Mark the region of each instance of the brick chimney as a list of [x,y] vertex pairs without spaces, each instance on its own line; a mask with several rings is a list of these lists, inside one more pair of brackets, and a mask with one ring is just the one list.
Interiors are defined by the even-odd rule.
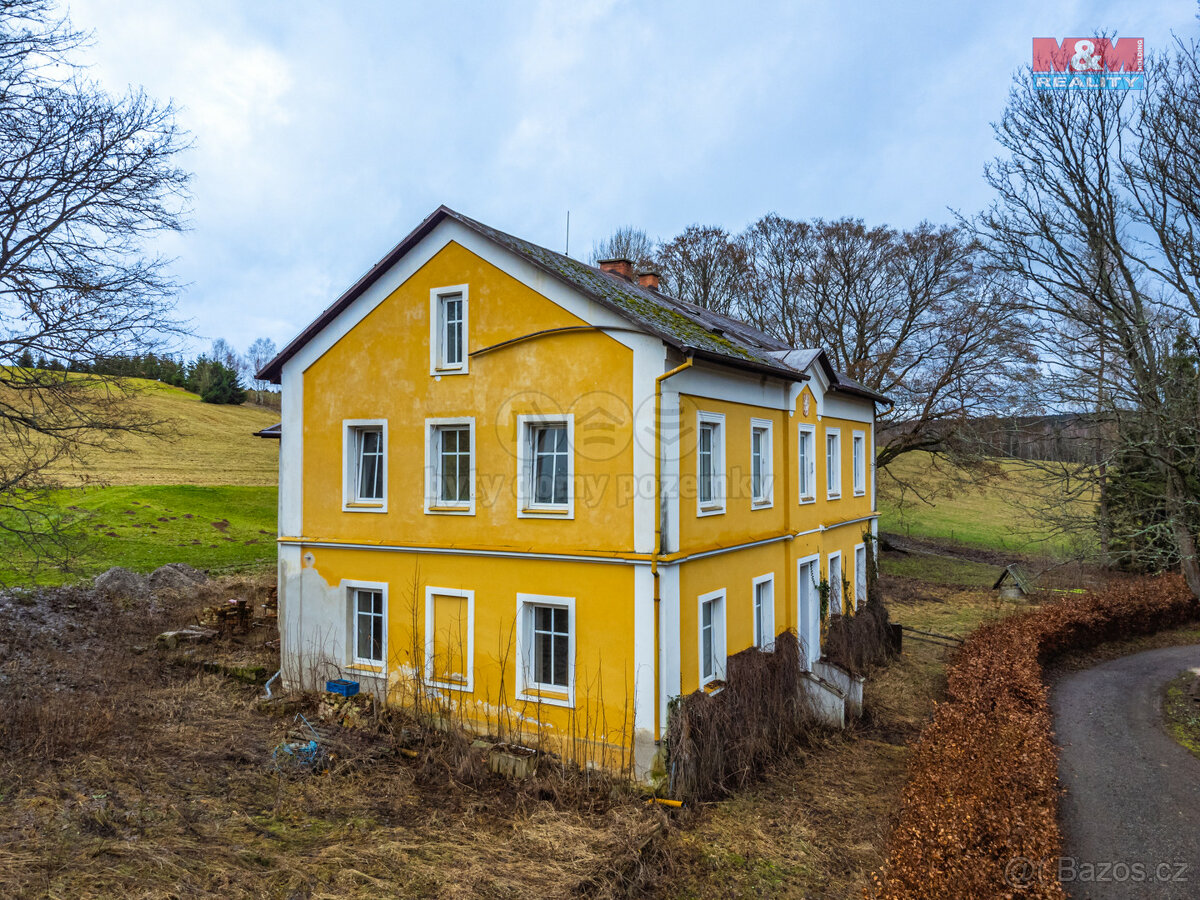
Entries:
[[659,273],[652,271],[645,271],[637,273],[637,280],[640,286],[655,291],[659,291],[660,278]]
[[619,276],[628,281],[633,281],[633,264],[631,260],[620,258],[599,260],[598,265],[602,271]]

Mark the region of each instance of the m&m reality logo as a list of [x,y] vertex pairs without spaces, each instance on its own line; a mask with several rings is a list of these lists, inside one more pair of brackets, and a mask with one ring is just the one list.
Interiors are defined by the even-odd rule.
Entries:
[[1127,38],[1113,39],[1092,37],[1088,38],[1066,38],[1060,42],[1054,38],[1033,38],[1033,70],[1034,88],[1044,90],[1144,90],[1144,38]]

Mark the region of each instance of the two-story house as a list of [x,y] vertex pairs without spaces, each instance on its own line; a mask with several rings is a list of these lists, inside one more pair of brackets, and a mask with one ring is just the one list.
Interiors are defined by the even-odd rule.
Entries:
[[548,739],[585,734],[599,748],[629,754],[644,772],[664,732],[671,698],[720,683],[727,657],[793,628],[802,639],[806,666],[820,655],[822,579],[848,586],[829,593],[833,613],[865,596],[864,534],[875,528],[874,418],[879,395],[833,370],[821,350],[791,348],[745,324],[664,295],[653,273],[635,273],[624,259],[593,267],[504,233],[443,207],[434,212],[299,335],[259,375],[282,386],[279,541],[279,597],[285,683],[311,685],[335,673],[355,679],[381,698],[411,697],[413,688],[453,701],[464,719],[484,730],[503,720]]

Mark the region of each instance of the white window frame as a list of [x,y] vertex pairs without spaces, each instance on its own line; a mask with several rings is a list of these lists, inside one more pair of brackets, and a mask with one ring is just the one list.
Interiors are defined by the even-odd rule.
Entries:
[[[474,515],[476,511],[476,463],[477,455],[475,417],[444,417],[440,418],[426,418],[425,423],[425,463],[426,479],[424,512],[429,515]],[[445,428],[459,428],[465,427],[469,430],[470,452],[469,468],[470,494],[469,501],[447,502],[440,499],[440,470],[441,464],[440,431]]]
[[866,492],[866,435],[864,431],[856,430],[852,432],[852,466],[853,492],[855,496],[865,496]]
[[[345,652],[348,669],[365,670],[378,674],[387,674],[389,629],[388,610],[388,583],[354,580],[342,580],[340,587],[344,594],[346,609],[347,638]],[[380,592],[382,596],[383,633],[382,638],[382,660],[378,662],[357,657],[357,594],[359,590]]]
[[[572,597],[523,593],[517,593],[516,657],[516,700],[569,708],[575,708],[576,643],[577,639],[576,599]],[[541,685],[532,680],[533,662],[529,655],[533,650],[533,609],[537,606],[548,606],[564,608],[568,611],[568,686]]]
[[[825,427],[825,436],[826,475],[827,487],[827,500],[841,499],[842,477],[841,436],[840,428]],[[831,455],[829,451],[829,442],[832,437],[835,443],[835,453]]]
[[866,562],[866,542],[855,545],[854,550],[854,565],[855,569],[853,587],[853,602],[855,611],[866,599],[866,587],[867,583]]
[[[426,586],[425,593],[425,679],[427,684],[435,687],[468,693],[473,692],[475,621],[474,590]],[[467,642],[465,660],[467,670],[464,682],[438,681],[435,677],[435,604],[433,599],[437,596],[458,598],[467,600]]]
[[[725,588],[699,595],[697,602],[697,642],[698,656],[697,660],[699,687],[703,689],[712,683],[725,680],[727,661],[726,627],[727,617],[727,593]],[[705,604],[719,600],[720,622],[714,617],[713,626],[713,656],[714,672],[707,675],[704,671],[704,650],[703,611]]]
[[[695,461],[697,517],[725,514],[726,508],[726,431],[724,414],[706,411],[697,411],[696,445],[694,455]],[[714,427],[714,442],[712,450],[713,468],[711,481],[713,498],[706,502],[701,500],[700,489],[700,453],[699,438],[701,427],[706,425]]]
[[[575,512],[575,489],[576,459],[574,429],[574,414],[526,414],[517,416],[517,467],[518,505],[517,514],[519,518],[530,518],[573,519]],[[563,504],[537,504],[533,503],[534,491],[534,453],[532,444],[533,430],[539,426],[565,425],[567,433],[567,502]]]
[[[461,375],[469,373],[469,286],[464,284],[433,288],[430,292],[430,374],[435,376],[450,375]],[[459,364],[446,364],[443,359],[445,340],[442,311],[442,299],[460,293],[462,302],[462,358]]]
[[[773,651],[776,637],[775,626],[775,576],[773,572],[756,577],[752,581],[751,606],[752,624],[752,630],[755,646],[764,651]],[[758,634],[758,619],[757,610],[759,585],[770,584],[769,599],[769,605],[764,612],[763,619],[763,634]]]
[[[389,454],[388,425],[386,419],[346,419],[342,421],[343,439],[343,493],[342,512],[355,512],[386,513],[389,486],[388,473],[388,458]],[[377,429],[381,430],[382,452],[382,479],[383,485],[382,500],[357,500],[358,464],[356,446],[358,431]]]
[[[827,557],[827,573],[826,580],[830,587],[829,608],[829,615],[843,615],[844,584],[843,583],[845,575],[842,554],[841,550],[830,552]],[[836,581],[834,577],[835,570],[838,576]]]
[[[797,635],[802,638],[808,638],[807,631],[812,628],[812,646],[805,647],[804,669],[809,670],[812,664],[821,658],[821,622],[819,584],[821,579],[820,554],[813,554],[797,559],[797,587],[796,606]],[[811,621],[805,622],[805,611],[801,603],[800,587],[805,569],[811,565],[814,576],[811,581],[813,607]]]
[[[774,490],[773,467],[773,423],[770,419],[752,418],[750,423],[751,479],[751,501],[752,509],[766,509],[773,507]],[[753,488],[754,445],[754,434],[759,431],[765,432],[763,439],[764,443],[761,458],[762,473],[761,471],[762,492],[761,496],[755,496]]]
[[[800,424],[798,430],[797,458],[798,462],[798,503],[803,504],[815,503],[817,494],[816,489],[816,426],[809,424]],[[811,445],[807,460],[800,454],[805,436],[809,436]],[[806,466],[807,473],[800,472],[799,466]],[[805,481],[807,481],[808,493],[804,491]]]

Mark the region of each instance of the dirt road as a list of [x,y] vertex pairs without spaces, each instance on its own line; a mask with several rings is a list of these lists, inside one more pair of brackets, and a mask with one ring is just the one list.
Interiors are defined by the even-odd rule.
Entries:
[[1058,872],[1071,898],[1194,898],[1200,896],[1200,761],[1164,732],[1160,701],[1165,683],[1187,668],[1200,667],[1200,645],[1146,651],[1065,676],[1053,688],[1051,699],[1058,742],[1062,749],[1058,775],[1067,792],[1060,809],[1066,847]]

